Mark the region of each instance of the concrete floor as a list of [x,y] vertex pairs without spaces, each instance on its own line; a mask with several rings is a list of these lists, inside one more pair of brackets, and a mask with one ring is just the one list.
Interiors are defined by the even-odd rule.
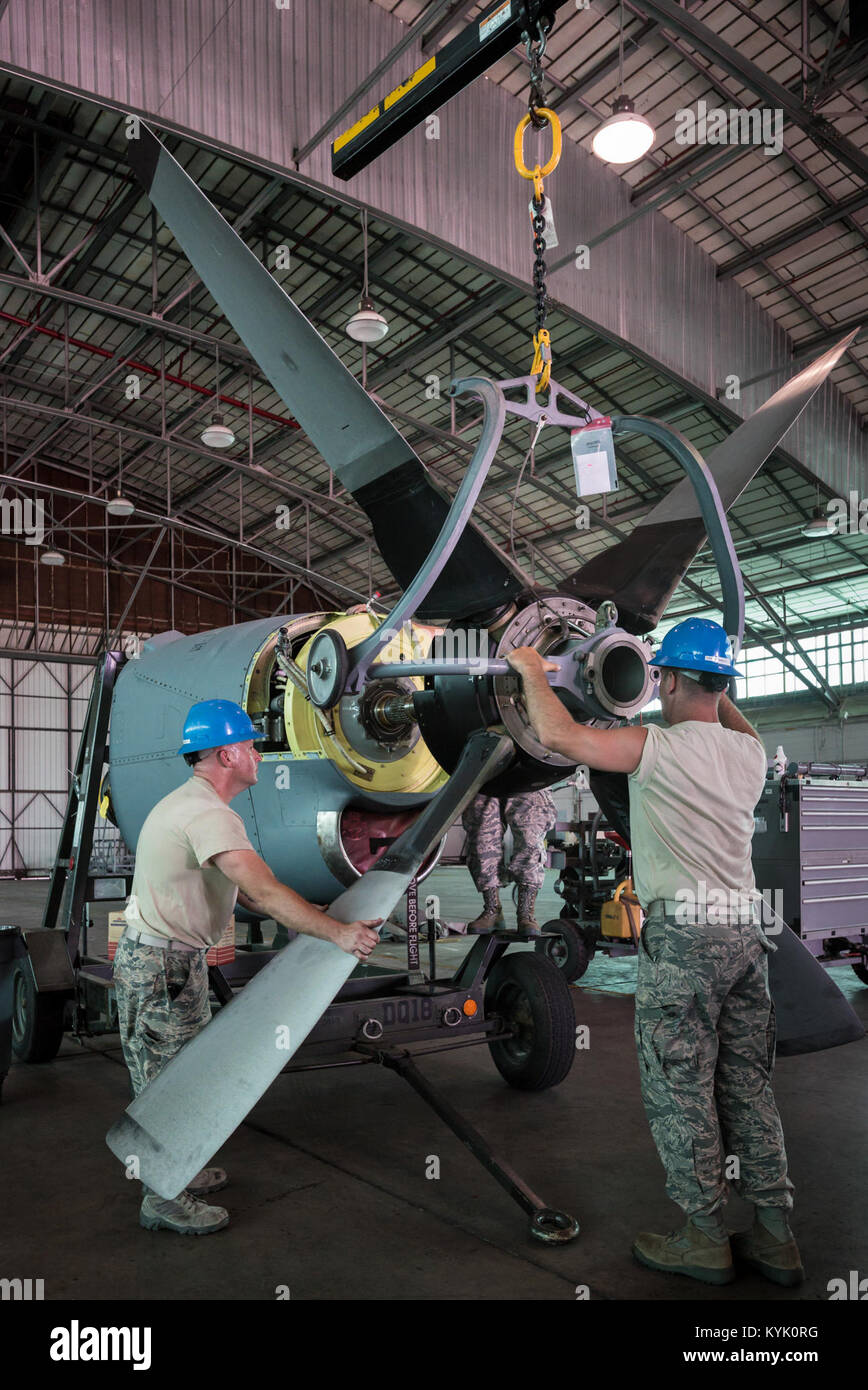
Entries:
[[[801,1290],[783,1291],[750,1274],[723,1291],[643,1269],[630,1259],[630,1241],[638,1229],[668,1230],[680,1215],[664,1194],[662,1171],[644,1118],[632,1034],[635,959],[596,960],[573,992],[577,1022],[589,1025],[591,1043],[560,1088],[533,1095],[507,1088],[482,1046],[422,1060],[421,1069],[550,1204],[578,1216],[582,1234],[570,1245],[552,1249],[530,1239],[522,1212],[404,1082],[374,1066],[281,1077],[219,1154],[233,1181],[218,1198],[231,1212],[231,1225],[215,1237],[193,1240],[139,1228],[137,1186],[126,1182],[103,1137],[128,1102],[127,1076],[116,1037],[64,1042],[57,1060],[41,1066],[15,1064],[3,1089],[0,1188],[9,1199],[0,1204],[0,1276],[45,1278],[45,1299],[274,1299],[277,1286],[288,1285],[292,1299],[574,1299],[579,1284],[596,1300],[826,1300],[829,1279],[868,1270],[868,1194],[866,1190],[868,1047],[865,1042],[777,1063],[776,1087],[797,1195],[796,1227],[809,1277]],[[474,915],[478,901],[462,869],[439,869],[426,881],[426,891],[440,893],[445,918]],[[0,917],[25,926],[38,924],[47,884],[0,882]],[[868,991],[847,967],[834,973],[862,1018],[868,1019]],[[439,971],[444,974],[467,950],[466,939],[439,943]],[[540,902],[541,920],[558,915],[551,874]],[[401,947],[385,943],[376,953],[388,964],[401,963]],[[733,1227],[743,1223],[746,1208],[734,1197],[727,1212]],[[424,1177],[430,1155],[440,1157],[440,1180]]]

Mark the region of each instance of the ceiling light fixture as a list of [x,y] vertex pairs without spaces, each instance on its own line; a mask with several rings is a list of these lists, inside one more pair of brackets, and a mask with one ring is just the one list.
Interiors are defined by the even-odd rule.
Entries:
[[126,518],[133,514],[135,507],[133,502],[123,496],[122,489],[122,435],[119,430],[119,465],[117,491],[115,496],[109,499],[106,504],[106,509],[109,515],[119,518]]
[[605,162],[618,165],[631,163],[642,157],[652,147],[656,133],[647,118],[636,113],[633,101],[623,93],[623,37],[624,25],[623,0],[620,2],[619,50],[619,95],[615,98],[612,115],[605,120],[592,137],[592,151]]
[[364,278],[363,291],[358,308],[346,325],[346,333],[356,341],[365,344],[380,342],[389,332],[388,322],[375,308],[369,295],[368,284],[368,242],[367,209],[362,211],[364,238]]
[[[231,428],[224,423],[224,419],[218,408],[211,416],[209,422],[202,431],[200,438],[207,447],[221,449],[231,447],[235,442],[235,436]],[[215,403],[219,406],[220,397],[219,392],[219,345],[215,345]]]
[[40,563],[50,566],[62,566],[65,562],[65,556],[58,550],[51,546],[40,553]]
[[816,538],[831,535],[830,517],[817,506],[813,511],[812,517],[804,523],[801,529],[802,535],[808,538]]
[[116,495],[107,502],[106,507],[107,512],[112,516],[120,518],[128,517],[134,513],[135,507],[132,501],[123,496],[119,489]]
[[235,443],[235,436],[232,430],[224,423],[223,417],[220,413],[216,412],[211,415],[208,425],[202,430],[201,441],[207,446],[213,448],[229,448]]
[[363,343],[373,343],[381,341],[387,334],[389,330],[388,322],[376,309],[368,296],[363,295],[359,302],[359,308],[347,323],[346,330],[347,334],[356,341]]

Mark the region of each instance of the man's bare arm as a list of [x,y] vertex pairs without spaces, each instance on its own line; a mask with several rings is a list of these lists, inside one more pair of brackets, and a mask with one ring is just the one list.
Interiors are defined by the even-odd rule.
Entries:
[[763,741],[759,733],[744,717],[725,693],[720,696],[718,707],[718,715],[721,725],[726,728],[741,733],[748,734],[757,740],[762,745]]
[[343,950],[364,960],[380,939],[372,928],[383,919],[376,919],[342,924],[308,902],[293,890],[279,881],[265,862],[253,849],[226,851],[213,856],[210,861],[235,884],[248,900],[256,905],[255,909],[298,932],[334,942]]
[[239,888],[237,899],[238,903],[246,910],[258,914],[265,915],[259,904],[255,903],[244,893]]
[[604,771],[632,773],[638,768],[648,731],[641,727],[628,727],[612,730],[590,728],[575,722],[549,685],[544,672],[553,666],[546,663],[533,648],[520,648],[507,655],[507,660],[522,677],[522,691],[529,718],[540,741],[544,746],[576,762]]

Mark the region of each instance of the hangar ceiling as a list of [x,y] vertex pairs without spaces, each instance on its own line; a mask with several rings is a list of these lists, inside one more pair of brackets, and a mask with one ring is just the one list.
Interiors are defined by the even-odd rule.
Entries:
[[[631,190],[631,203],[637,212],[651,203],[715,260],[719,279],[733,278],[786,329],[802,355],[830,342],[863,321],[868,310],[868,139],[868,22],[852,34],[847,3],[804,3],[800,0],[688,0],[682,22],[699,21],[711,40],[737,50],[735,70],[667,22],[651,0],[624,3],[623,88],[658,134],[649,155],[618,171]],[[546,50],[545,71],[550,105],[559,113],[566,138],[590,150],[591,139],[619,91],[619,0],[596,0],[590,6],[560,13]],[[787,118],[783,157],[771,162],[760,147],[738,144],[723,150],[716,144],[685,146],[676,140],[675,110],[705,101],[707,108],[749,108],[770,103],[744,76],[747,63],[795,95],[802,123]],[[457,0],[436,8],[423,0],[375,0],[378,5],[406,23],[421,23],[423,52],[433,51],[489,6]],[[868,398],[868,339],[865,335],[832,377],[864,413]],[[527,65],[519,49],[490,68],[488,77],[520,99],[527,89]],[[828,125],[830,144],[820,144],[812,136],[820,118]],[[440,20],[424,18],[439,7]]]
[[[254,365],[127,171],[120,115],[17,74],[1,84],[0,226],[0,368],[5,476],[104,498],[115,490],[119,471],[138,512],[94,539],[92,514],[79,500],[52,493],[53,540],[76,566],[98,566],[102,544],[119,564],[166,530],[191,542],[219,536],[228,558],[243,553],[261,566],[256,590],[270,589],[276,612],[302,579],[323,606],[351,603],[394,585],[370,543],[367,519],[332,483],[327,469]],[[738,151],[723,169],[702,177],[703,159],[664,144],[623,174],[637,203],[664,193],[686,158],[697,181],[660,209],[787,328],[795,345],[821,349],[853,320],[865,290],[862,184],[807,141],[775,184],[774,217],[752,151]],[[387,339],[367,352],[366,381],[440,482],[455,489],[475,438],[476,410],[451,408],[444,391],[451,375],[524,373],[533,319],[531,294],[420,235],[372,215],[368,228],[370,289],[391,327]],[[169,133],[166,144],[274,273],[350,369],[362,374],[362,352],[343,331],[361,291],[363,241],[358,210],[329,190],[306,187]],[[748,620],[761,641],[815,626],[864,621],[868,607],[865,535],[807,539],[800,529],[828,491],[784,454],[773,457],[730,514],[750,597]],[[576,531],[571,463],[562,438],[545,430],[530,462],[525,428],[512,422],[476,515],[484,532],[548,585],[631,529],[675,479],[674,467],[650,441],[619,448],[620,489],[606,500],[595,498],[589,531]],[[560,381],[604,410],[657,415],[674,423],[706,453],[732,426],[733,414],[557,308],[550,317]],[[570,16],[552,41],[548,73],[569,138],[586,143],[617,82],[617,6],[601,4]],[[835,5],[811,5],[809,84],[817,86],[817,108],[853,142],[862,141],[866,42],[848,42]],[[702,95],[698,55],[627,4],[625,85],[654,123],[671,116],[676,83],[686,84],[692,101]],[[801,4],[756,6],[761,23],[729,4],[686,7],[733,42],[732,25],[744,27],[741,48],[782,82],[791,76]],[[666,616],[712,611],[718,594],[713,566],[700,554]],[[206,448],[198,438],[214,403],[217,348],[222,412],[237,436],[229,457]],[[860,410],[866,401],[865,348],[858,342],[836,372],[837,385]],[[406,22],[435,11],[458,26],[482,6],[382,2]],[[200,556],[181,566],[157,551],[151,568],[195,588]],[[501,63],[491,77],[512,92],[526,87],[519,57]],[[130,372],[141,377],[141,398],[127,401],[123,386]],[[275,507],[290,506],[290,530],[275,531]],[[733,82],[709,66],[708,94]],[[289,247],[289,270],[276,266],[277,247]],[[253,593],[233,583],[232,598],[250,602]]]

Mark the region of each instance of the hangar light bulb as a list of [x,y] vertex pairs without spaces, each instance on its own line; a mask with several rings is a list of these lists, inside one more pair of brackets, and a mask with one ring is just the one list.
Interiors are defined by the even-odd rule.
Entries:
[[207,446],[213,448],[227,448],[235,444],[235,436],[231,428],[225,425],[221,414],[215,412],[201,434],[201,441]]
[[802,535],[808,538],[815,538],[827,536],[831,533],[830,519],[827,514],[823,513],[820,508],[815,508],[811,518],[802,526]]
[[126,498],[119,492],[107,502],[106,507],[108,513],[113,516],[123,518],[127,517],[133,514],[135,507],[133,502]]
[[594,154],[606,162],[614,164],[628,164],[638,159],[649,150],[655,139],[654,129],[646,118],[636,113],[632,99],[620,94],[613,103],[613,113],[598,129],[591,140]]
[[62,566],[65,562],[65,557],[61,552],[53,548],[50,548],[43,551],[40,556],[40,562],[46,565],[53,566]]
[[359,304],[359,308],[346,325],[346,333],[355,340],[362,343],[375,343],[380,341],[388,334],[389,326],[385,318],[375,310],[373,303],[367,296],[363,296]]

